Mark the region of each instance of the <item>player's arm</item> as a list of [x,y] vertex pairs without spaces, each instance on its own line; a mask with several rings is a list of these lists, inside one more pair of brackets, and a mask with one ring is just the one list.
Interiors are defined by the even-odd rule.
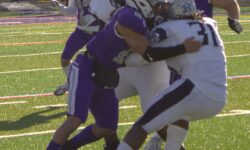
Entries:
[[202,45],[199,41],[196,41],[190,38],[191,39],[186,39],[183,44],[172,47],[151,47],[149,41],[146,36],[145,36],[134,31],[128,28],[118,24],[117,26],[117,30],[120,35],[125,39],[131,49],[143,56],[146,60],[151,62],[156,61],[164,60],[165,59],[189,52],[189,53],[198,51],[199,49]]
[[240,16],[240,8],[238,3],[237,0],[210,0],[210,3],[215,7],[221,8],[227,11],[228,13],[228,15],[230,18],[239,20]]
[[228,15],[228,23],[230,28],[237,33],[241,33],[243,30],[243,29],[240,23],[239,24],[240,14],[240,8],[238,3],[237,0],[210,0],[210,3],[215,7],[221,8],[227,11]]

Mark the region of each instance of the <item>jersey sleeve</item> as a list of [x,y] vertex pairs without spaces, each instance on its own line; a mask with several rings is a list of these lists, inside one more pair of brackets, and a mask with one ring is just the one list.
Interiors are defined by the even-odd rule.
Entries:
[[118,15],[118,20],[119,24],[132,30],[135,32],[145,35],[146,35],[147,31],[147,26],[146,22],[143,17],[138,13],[140,12],[134,11],[127,11],[127,14],[126,12],[124,13],[120,13],[119,17]]

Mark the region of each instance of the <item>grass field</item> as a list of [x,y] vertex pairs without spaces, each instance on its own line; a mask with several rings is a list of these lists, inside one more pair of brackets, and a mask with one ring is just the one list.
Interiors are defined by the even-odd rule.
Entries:
[[[52,23],[0,26],[0,150],[40,150],[45,149],[47,144],[50,140],[54,131],[61,123],[65,119],[66,103],[66,96],[56,97],[51,94],[58,85],[64,83],[64,76],[60,68],[60,54],[64,46],[65,41],[69,35],[74,29],[76,23],[70,22],[65,23]],[[244,33],[237,35],[228,28],[225,16],[215,17],[219,24],[220,33],[225,44],[228,63],[228,76],[233,78],[228,79],[228,102],[221,115],[211,119],[199,121],[191,123],[190,131],[184,144],[188,150],[249,150],[250,144],[250,59],[250,15],[242,15],[242,24],[244,27]],[[141,113],[137,96],[126,99],[120,103],[120,124],[118,132],[121,139],[132,124]],[[90,150],[97,149],[102,149],[103,141],[100,141],[82,148]],[[92,115],[84,125],[90,124],[93,120]]]

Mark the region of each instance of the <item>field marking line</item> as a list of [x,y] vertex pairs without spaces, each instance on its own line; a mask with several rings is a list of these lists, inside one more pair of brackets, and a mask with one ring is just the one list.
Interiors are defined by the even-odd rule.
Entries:
[[[29,136],[36,135],[40,135],[53,133],[57,130],[48,130],[46,131],[34,132],[26,133],[18,134],[6,135],[2,135],[1,134],[0,139],[5,139],[19,137]],[[234,112],[234,111],[234,110],[230,112],[232,113],[221,114],[214,116],[217,117],[225,117],[229,116],[244,115],[250,114],[250,110],[238,110]],[[133,122],[122,122],[124,123],[119,123],[118,126],[125,126],[132,125],[135,123]],[[85,128],[85,126],[81,127],[80,127],[76,130],[80,130]]]
[[21,46],[36,45],[51,44],[65,43],[65,41],[63,40],[57,40],[59,41],[54,41],[40,42],[30,42],[16,43],[0,43],[0,46]]
[[27,103],[27,101],[15,101],[11,102],[1,102],[0,105],[4,105],[15,104],[20,104]]
[[[61,41],[53,41],[37,42],[30,42],[14,43],[0,43],[0,46],[21,46],[34,45],[38,45],[49,44],[53,44],[57,43],[55,44],[61,43],[65,43],[65,41],[63,40],[59,40]],[[250,43],[250,41],[234,41],[232,42],[224,42],[224,44],[228,44],[243,43]]]
[[4,96],[0,97],[0,100],[12,99],[19,98],[27,98],[38,97],[53,96],[54,96],[54,93],[42,93],[40,94],[33,94],[27,95],[29,94],[25,95],[21,95],[9,96]]
[[[63,51],[59,51],[55,52],[51,52],[41,53],[26,54],[12,55],[1,55],[0,58],[16,57],[24,57],[35,56],[46,55],[61,54],[62,52]],[[250,54],[239,54],[241,55],[236,55],[226,56],[227,58],[236,57],[245,57],[250,56]],[[80,51],[85,51],[85,49],[84,49]]]
[[63,52],[61,51],[57,51],[59,52],[54,52],[40,53],[28,54],[14,55],[4,55],[0,56],[0,58],[16,57],[25,57],[34,56],[47,55],[60,54]]
[[[4,74],[18,73],[27,72],[40,71],[44,71],[55,70],[62,69],[60,68],[45,68],[41,69],[34,69],[26,70],[10,71],[0,72],[0,76],[2,74]],[[15,57],[21,57],[32,56],[45,55],[50,54],[48,55],[52,54],[50,55],[55,54],[59,54],[62,52],[47,52],[49,53],[44,53],[30,54],[24,55],[26,54],[22,55],[6,55],[0,56],[0,58]],[[242,55],[238,55],[226,56],[229,58],[244,57],[250,56],[250,54],[244,54]]]
[[[48,130],[46,131],[35,132],[27,133],[18,134],[8,135],[1,135],[0,138],[1,139],[13,138],[18,137],[29,136],[36,135],[40,135],[53,133],[57,130]],[[118,126],[126,126],[131,125],[135,122],[127,122],[123,123],[119,123]],[[83,127],[80,127],[76,130],[81,130],[85,128],[85,126],[81,126]]]
[[230,116],[239,115],[250,114],[250,110],[233,110],[231,111],[229,112],[231,113],[220,114],[215,117],[221,117]]
[[[24,32],[20,32],[23,31],[39,31],[45,29],[51,29],[55,28],[56,29],[60,28],[67,29],[73,29],[77,27],[74,25],[70,25],[66,26],[64,25],[60,25],[62,26],[50,27],[52,26],[46,27],[41,26],[39,27],[35,26],[34,28],[33,26],[22,28],[18,28],[15,30],[16,32],[19,31],[21,31],[17,33],[26,33]],[[6,29],[0,29],[0,31],[7,31],[12,30],[8,28]],[[8,34],[11,33],[16,33],[14,32],[8,32]]]
[[229,44],[242,43],[250,43],[250,41],[234,41],[232,42],[222,42],[225,44]]
[[[5,96],[0,96],[0,100],[14,99],[21,98],[27,98],[38,97],[53,96],[54,96],[54,93],[41,93],[39,94],[33,94],[21,95]],[[235,79],[239,79],[250,78],[250,75],[242,75],[238,76],[228,76],[227,79],[231,80]]]
[[250,54],[244,54],[240,55],[235,55],[227,56],[227,58],[231,58],[244,57],[250,56]]
[[9,37],[16,36],[14,37],[18,36],[22,36],[37,35],[60,35],[65,34],[72,33],[72,31],[64,30],[66,31],[57,31],[59,32],[53,31],[49,31],[51,32],[45,31],[39,31],[41,32],[36,31],[23,33],[24,32],[18,32],[4,33],[0,33],[0,37]]
[[[56,104],[52,105],[43,105],[31,107],[34,108],[38,109],[45,108],[50,108],[54,107],[52,108],[61,107],[65,107],[68,105],[66,104]],[[137,108],[137,106],[135,105],[127,105],[125,106],[120,106],[119,109],[126,109]]]
[[60,67],[58,68],[51,68],[37,69],[26,70],[12,71],[0,72],[0,75],[3,74],[19,73],[25,72],[29,72],[42,71],[58,70],[62,68]]
[[235,79],[239,79],[242,78],[240,79],[246,78],[250,78],[250,75],[240,75],[238,76],[229,76],[226,78],[230,80]]

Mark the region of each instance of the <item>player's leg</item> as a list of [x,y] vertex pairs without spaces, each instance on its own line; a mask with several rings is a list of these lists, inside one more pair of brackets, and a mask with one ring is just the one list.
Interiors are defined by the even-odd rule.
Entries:
[[[185,105],[184,102],[188,100],[184,99],[189,95],[193,88],[193,86],[192,82],[178,81],[170,87],[163,91],[154,98],[159,100],[153,104],[146,112],[137,122],[128,133],[125,137],[124,140],[131,148],[135,149],[139,149],[139,148],[143,143],[147,134],[160,128],[165,125],[168,125],[178,120],[183,116],[185,111],[181,110]],[[135,142],[136,140],[137,142],[139,138],[139,143]],[[121,149],[117,148],[120,150],[123,150]],[[137,135],[140,134],[142,135]]]
[[170,70],[169,70],[165,61],[160,61],[158,62],[152,63],[140,67],[136,67],[133,74],[136,78],[133,79],[132,84],[135,87],[140,98],[141,106],[141,107],[144,113],[148,108],[154,101],[153,97],[158,93],[170,86],[169,82],[170,80]]
[[[204,94],[198,89],[195,86],[191,81],[187,79],[188,80],[179,80],[172,85],[169,89],[167,89],[157,96],[156,99],[160,99],[156,103],[151,106],[147,111],[132,128],[129,133],[125,136],[126,148],[128,145],[134,149],[138,149],[140,145],[134,143],[133,140],[135,140],[132,135],[137,134],[141,134],[142,130],[146,131],[146,134],[156,130],[165,125],[169,125],[177,120],[187,120],[191,121],[208,118],[208,117],[212,117],[221,111],[225,104],[225,101],[217,102],[212,99]],[[179,146],[176,150],[180,149],[180,144]],[[118,150],[122,150],[122,148],[118,148]],[[137,136],[138,139],[141,136]],[[139,139],[142,140],[144,139]]]
[[167,138],[165,146],[165,150],[173,149],[177,149],[179,148],[181,150],[185,150],[184,145],[183,147],[183,142],[188,132],[189,124],[189,122],[185,120],[179,120],[167,126],[166,131]]
[[[149,141],[145,144],[144,150],[160,150],[162,149],[162,145],[166,140],[169,142],[172,141],[171,143],[176,141],[177,144],[177,141],[181,141],[186,136],[187,132],[188,129],[182,128],[182,126],[186,126],[186,123],[182,121],[181,122],[185,124],[181,125],[179,125],[179,121],[177,121],[178,123],[177,125],[169,127],[168,126],[164,127],[153,134]],[[174,83],[176,80],[180,79],[181,76],[177,74],[177,72],[171,68],[168,68],[170,72],[170,81],[169,79],[170,84]],[[185,149],[183,144],[180,149],[181,150],[185,150]],[[167,135],[167,131],[170,133],[176,133],[174,134],[168,134],[168,137]],[[176,140],[173,140],[174,139]]]
[[[94,142],[104,137],[110,136],[116,132],[118,121],[118,102],[116,98],[113,90],[106,90],[100,87],[97,87],[97,89],[93,94],[93,96],[90,105],[90,109],[96,121],[97,122],[89,126],[84,129],[78,134],[68,141],[64,146],[65,149],[76,149],[87,144]],[[113,149],[116,149],[119,143],[119,139],[114,141],[109,141],[114,143],[111,144],[116,144],[116,147]]]
[[[159,92],[165,88],[169,86],[170,76],[170,72],[165,61],[160,61],[162,62],[157,62],[142,66],[143,67],[138,67],[137,76],[140,76],[140,80],[134,81],[134,83],[139,95],[140,95],[141,105],[143,112],[145,112],[152,102],[152,98]],[[144,148],[146,150],[161,150],[162,144],[164,140],[162,140],[156,133],[157,137],[156,138],[152,138],[149,143],[146,144]]]
[[[95,135],[97,135],[100,137],[104,137],[106,145],[105,145],[104,149],[111,150],[116,150],[119,144],[119,139],[116,133],[117,128],[118,124],[118,113],[119,115],[118,101],[114,93],[114,90],[103,90],[99,93],[95,94],[95,101],[91,103],[91,111],[96,121],[96,126],[98,130],[96,130]],[[103,94],[101,93],[106,92]],[[103,98],[106,97],[105,99]]]
[[47,149],[49,150],[53,149],[54,146],[62,147],[65,143],[72,132],[73,133],[80,125],[80,124],[85,122],[87,118],[89,105],[90,103],[95,86],[91,78],[92,66],[93,62],[90,60],[81,55],[76,60],[73,64],[69,76],[69,80],[70,84],[68,102],[68,113],[67,111],[68,116],[66,120],[57,130],[54,135]]
[[[64,73],[66,77],[66,79],[68,75],[71,62],[71,60],[76,53],[87,43],[87,41],[93,36],[89,34],[77,28],[76,28],[74,32],[71,34],[66,43],[63,51],[61,57],[61,66]],[[58,95],[63,95],[68,89],[68,84],[66,83],[64,84],[59,86],[54,92],[55,95],[60,96]]]
[[[130,67],[122,68],[117,71],[119,71],[120,79],[118,87],[115,90],[117,96],[119,100],[135,95],[138,91],[141,101],[141,105],[143,110],[145,110],[147,105],[148,106],[150,102],[149,102],[156,93],[161,91],[164,87],[169,85],[169,73],[170,73],[164,60],[160,62],[158,62],[150,64],[140,67]],[[108,137],[110,138],[104,139],[107,140],[112,137]]]
[[[119,102],[131,96],[133,96],[137,94],[137,92],[134,86],[133,86],[135,79],[138,79],[136,75],[134,74],[136,73],[134,68],[129,67],[126,67],[118,69],[119,76],[120,76],[119,80],[119,84],[118,85],[115,89],[115,94]],[[117,147],[119,143],[119,139],[116,132],[115,132],[112,134],[104,137],[105,142],[104,149],[105,150],[116,150]]]

